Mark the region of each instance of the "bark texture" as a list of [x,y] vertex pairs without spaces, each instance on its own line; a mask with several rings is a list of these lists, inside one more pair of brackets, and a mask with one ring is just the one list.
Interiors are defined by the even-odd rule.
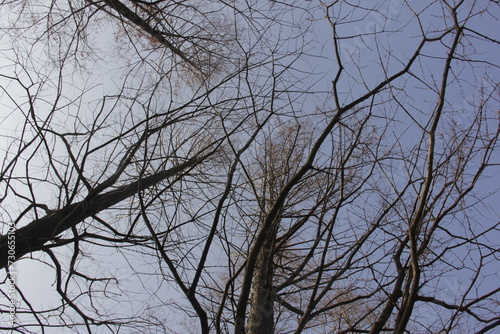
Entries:
[[273,261],[273,247],[276,234],[274,231],[268,235],[258,256],[256,264],[256,268],[254,274],[252,288],[251,305],[247,329],[247,333],[256,334],[270,334],[274,333],[274,317],[273,306],[274,302],[273,279],[273,272],[274,268]]

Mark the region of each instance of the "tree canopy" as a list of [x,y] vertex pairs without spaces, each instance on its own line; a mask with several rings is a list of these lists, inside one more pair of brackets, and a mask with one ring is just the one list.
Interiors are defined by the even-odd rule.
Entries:
[[399,0],[366,2],[326,1],[73,0],[30,1],[0,1],[0,102],[0,151],[4,160],[0,170],[1,330],[17,333],[281,333],[485,333],[500,326],[499,242],[500,222],[498,208],[499,62],[498,1],[481,0],[404,2]]

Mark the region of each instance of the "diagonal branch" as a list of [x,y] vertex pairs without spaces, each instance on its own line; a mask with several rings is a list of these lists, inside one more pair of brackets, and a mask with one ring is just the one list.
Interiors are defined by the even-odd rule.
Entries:
[[158,30],[151,26],[147,21],[143,19],[119,0],[104,0],[105,3],[116,11],[131,24],[138,27],[143,31],[148,34],[164,46],[171,50],[173,54],[179,57],[188,64],[195,69],[201,73],[203,73],[199,66],[192,61],[188,56],[171,42],[164,37],[165,33]]
[[[168,178],[183,172],[199,163],[205,159],[207,155],[193,158],[179,165],[144,178],[119,187],[114,190],[101,194],[95,195],[91,194],[81,201],[76,203],[70,204],[63,208],[34,221],[15,231],[15,258],[16,260],[28,254],[42,249],[44,245],[54,239],[54,237],[71,228],[76,226],[84,220],[102,211],[111,207],[143,190],[155,185]],[[9,265],[8,256],[8,239],[9,235],[0,236],[0,268],[5,268]]]

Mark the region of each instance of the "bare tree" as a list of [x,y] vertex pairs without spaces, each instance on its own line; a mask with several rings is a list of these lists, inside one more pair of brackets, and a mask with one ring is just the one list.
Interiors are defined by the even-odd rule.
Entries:
[[[0,243],[2,275],[2,315],[16,314],[0,328],[22,333],[68,329],[91,333],[137,332],[334,333],[417,333],[486,332],[500,325],[498,267],[498,190],[494,183],[499,129],[498,106],[498,39],[487,25],[494,24],[499,4],[489,1],[445,1],[414,4],[396,1],[367,4],[361,2],[163,1],[70,0],[46,3],[15,1],[1,3],[3,43],[12,46],[2,51],[0,74],[2,108],[8,111],[1,117],[3,165],[0,172],[2,232]],[[40,268],[53,280],[51,299],[42,302],[23,280],[29,268]]]

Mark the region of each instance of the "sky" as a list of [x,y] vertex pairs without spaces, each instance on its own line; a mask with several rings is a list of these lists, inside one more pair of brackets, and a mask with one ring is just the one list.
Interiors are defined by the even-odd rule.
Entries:
[[[9,78],[17,74],[25,85],[31,81],[30,92],[43,88],[36,103],[37,118],[43,119],[48,115],[57,96],[57,83],[62,83],[60,108],[51,120],[56,128],[82,129],[84,125],[97,118],[110,131],[95,136],[90,145],[97,146],[104,139],[121,130],[122,124],[129,125],[148,111],[138,102],[146,100],[153,91],[152,85],[166,76],[179,85],[172,88],[166,79],[160,86],[164,93],[153,96],[154,107],[160,109],[180,105],[191,92],[188,78],[175,78],[175,74],[162,72],[169,67],[169,52],[159,52],[148,49],[146,41],[140,36],[131,36],[140,40],[144,48],[140,52],[127,48],[126,38],[114,24],[103,20],[90,27],[86,42],[76,54],[68,54],[67,66],[60,73],[55,66],[59,55],[65,55],[65,49],[54,51],[58,41],[68,37],[63,33],[50,37],[51,47],[41,42],[32,46],[32,40],[11,39],[6,35],[0,38],[0,109],[0,151],[5,165],[17,145],[32,138],[33,132],[27,132],[25,138],[18,138],[25,124],[27,105],[26,95],[21,86]],[[334,17],[343,18],[337,28],[340,36],[366,34],[383,29],[386,33],[374,36],[353,37],[342,42],[341,54],[350,77],[344,76],[339,87],[343,102],[351,100],[372,88],[387,74],[401,69],[399,59],[408,57],[418,44],[419,26],[402,0],[390,0],[370,4],[379,12],[357,11],[355,16],[350,16],[351,9],[346,2],[333,5]],[[332,29],[315,1],[299,6],[308,6],[308,10],[299,9],[284,16],[285,20],[302,23],[295,26],[271,25],[268,36],[270,49],[278,38],[284,42],[281,46],[289,55],[282,59],[283,65],[293,61],[297,69],[288,72],[282,85],[300,89],[306,87],[316,94],[297,94],[292,106],[296,113],[308,117],[319,109],[317,129],[321,129],[328,110],[334,109],[331,93],[333,76],[338,67],[332,45]],[[161,314],[167,321],[182,324],[186,315],[181,312],[165,314],[163,305],[177,303],[184,305],[177,290],[159,276],[152,257],[124,249],[110,254],[108,250],[86,244],[85,249],[92,257],[81,261],[88,273],[121,277],[116,286],[108,291],[116,293],[117,303],[112,298],[99,300],[118,314],[133,314],[151,306],[151,314]],[[424,124],[436,102],[435,94],[430,96],[425,86],[438,82],[444,63],[435,59],[442,56],[444,48],[435,42],[431,47],[423,49],[424,55],[413,70],[414,76],[397,83],[406,89],[393,93],[402,99],[406,96],[407,115],[395,106],[383,105],[385,115],[399,117],[398,124],[391,129],[403,148],[412,147],[420,135],[414,121]],[[498,45],[471,40],[464,43],[486,66],[456,65],[454,75],[467,80],[450,82],[451,97],[445,107],[446,118],[460,125],[474,120],[473,105],[482,100],[482,91],[476,87],[479,83],[498,97],[498,69],[486,63],[498,64]],[[51,269],[35,260],[23,259],[17,263],[17,283],[34,308],[56,306],[60,299],[54,289],[54,273]],[[499,214],[494,204],[500,202],[498,191],[498,169],[493,167],[479,183],[477,196],[488,195],[472,213],[477,217],[479,212],[483,216],[480,223],[489,224],[498,221]],[[480,33],[500,41],[496,17],[500,17],[499,7],[491,4],[490,13],[473,17],[471,24]],[[412,3],[413,12],[422,11],[424,29],[442,29],[441,25],[433,26],[441,14],[439,5],[429,2]],[[59,190],[57,184],[40,183],[34,187],[38,198],[51,208],[58,207]],[[102,152],[107,160],[96,157],[89,161],[90,169],[98,176],[105,163],[113,164],[123,148],[124,143]],[[386,187],[403,187],[408,175],[404,165],[393,160],[390,180],[379,179],[380,183],[387,182]],[[7,197],[2,202],[1,220],[5,222],[12,220],[24,209],[25,203]],[[439,282],[443,296],[453,299],[453,294],[465,288],[453,274]],[[46,157],[35,154],[29,164],[30,176],[45,176]],[[123,87],[132,89],[138,85],[143,91],[136,101],[120,100],[116,98]],[[481,286],[487,288],[498,285],[498,272],[489,265],[490,274]],[[3,6],[0,16],[5,19],[1,27],[27,22],[13,22],[14,17]],[[418,311],[427,322],[435,321],[436,313],[424,307]],[[59,140],[53,147],[55,156],[65,157],[65,148]],[[41,34],[45,25],[34,25],[28,33]],[[33,72],[27,73],[12,62],[16,59]],[[142,275],[137,275],[126,262],[139,266]],[[305,41],[304,54],[299,57],[292,50],[301,48]],[[500,157],[497,150],[492,158],[493,165],[500,163]],[[15,189],[24,194],[30,193],[18,182]],[[56,250],[59,257],[70,256],[66,249]],[[210,260],[217,263],[218,250],[214,249]],[[106,118],[98,113],[103,109],[113,116]],[[33,216],[26,216],[19,225],[27,224]],[[498,120],[493,118],[488,126],[496,128]],[[123,69],[130,69],[130,77],[123,76]],[[77,143],[71,143],[76,153],[80,151]],[[82,286],[77,281],[72,288],[76,291]],[[325,144],[322,151],[329,152],[332,148]],[[381,99],[391,97],[388,92],[381,95]],[[11,51],[14,45],[19,51],[17,55]],[[120,296],[120,288],[130,294]],[[419,81],[416,77],[426,77],[426,82]],[[264,46],[260,52],[264,58],[266,50]],[[102,103],[102,96],[107,96],[106,103]],[[117,213],[111,212],[107,216],[113,217]],[[25,172],[20,165],[18,173]],[[1,233],[7,233],[3,224]],[[265,67],[260,74],[271,69]],[[104,328],[96,332],[107,333]],[[378,66],[381,60],[386,67]]]

